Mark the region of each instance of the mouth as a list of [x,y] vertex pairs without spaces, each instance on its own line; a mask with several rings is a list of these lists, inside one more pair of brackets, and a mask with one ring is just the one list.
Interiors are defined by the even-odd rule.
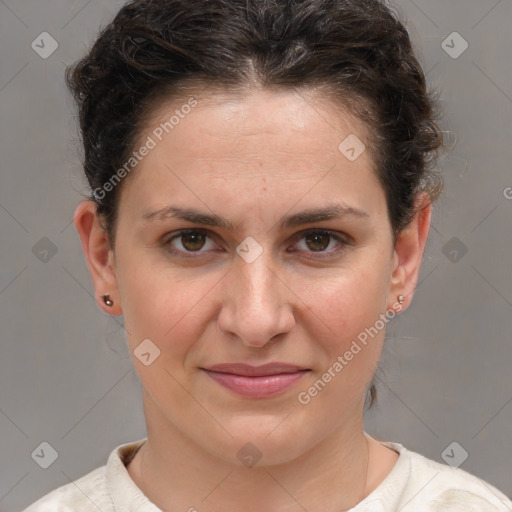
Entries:
[[253,398],[265,398],[275,396],[282,393],[290,388],[306,374],[311,369],[285,363],[270,363],[257,367],[245,364],[229,363],[215,365],[209,368],[200,368],[214,381],[238,395]]

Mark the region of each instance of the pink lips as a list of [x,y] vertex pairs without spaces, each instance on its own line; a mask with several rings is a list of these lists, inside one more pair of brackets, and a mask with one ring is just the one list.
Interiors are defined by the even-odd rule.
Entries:
[[309,370],[301,367],[284,363],[270,363],[256,367],[241,363],[239,364],[226,363],[212,366],[213,367],[203,369],[207,374],[211,378],[221,385],[240,395],[255,398],[262,398],[274,396],[283,392],[289,388],[305,374]]

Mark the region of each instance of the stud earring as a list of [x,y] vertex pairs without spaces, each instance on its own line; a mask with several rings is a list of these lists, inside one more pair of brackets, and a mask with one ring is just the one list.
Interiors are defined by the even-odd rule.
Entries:
[[113,305],[113,301],[110,299],[110,295],[108,294],[104,294],[103,296],[103,300],[106,305],[110,307]]
[[399,294],[398,299],[399,304],[403,304],[405,300],[405,296],[401,295],[400,296]]

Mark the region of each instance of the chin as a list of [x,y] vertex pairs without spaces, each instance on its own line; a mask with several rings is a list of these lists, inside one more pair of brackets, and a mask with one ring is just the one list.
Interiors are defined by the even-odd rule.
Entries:
[[[209,452],[229,463],[247,467],[260,466],[271,466],[283,464],[290,462],[304,454],[308,449],[307,443],[312,441],[304,438],[299,432],[311,432],[312,428],[301,427],[287,423],[287,413],[258,415],[250,414],[233,418],[231,422],[223,424],[233,437],[224,436],[216,442],[212,443]],[[292,413],[288,418],[292,418],[296,414]]]
[[[288,440],[271,441],[263,435],[261,438],[241,437],[236,436],[228,446],[222,447],[216,444],[214,455],[228,463],[234,465],[241,467],[252,468],[276,466],[289,463],[301,456],[306,450],[301,449],[295,440],[288,438]],[[219,448],[225,448],[219,453]]]

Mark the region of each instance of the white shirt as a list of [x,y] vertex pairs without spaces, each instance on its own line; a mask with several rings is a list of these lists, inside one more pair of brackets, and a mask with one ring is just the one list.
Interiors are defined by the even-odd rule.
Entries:
[[[490,484],[463,470],[435,462],[407,449],[399,443],[391,442],[380,442],[400,454],[392,470],[378,487],[362,501],[349,512],[512,512],[512,501]],[[76,480],[52,491],[27,508],[22,512],[117,512],[162,512],[142,492],[131,478],[126,466],[147,438],[121,445],[112,451],[105,466],[96,469]],[[198,501],[197,510],[202,508]]]

